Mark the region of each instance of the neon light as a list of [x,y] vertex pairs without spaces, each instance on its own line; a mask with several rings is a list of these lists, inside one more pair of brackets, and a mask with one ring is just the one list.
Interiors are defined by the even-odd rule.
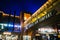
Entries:
[[2,29],[4,29],[3,24],[1,28]]
[[4,29],[3,24],[0,24],[2,26],[1,29]]
[[19,25],[15,25],[11,24],[1,23],[0,24],[2,27],[3,29],[3,26],[14,27],[12,26],[17,27],[22,27]]
[[7,24],[2,24],[5,26],[7,26]]
[[14,25],[14,27],[22,27],[19,25]]
[[13,27],[13,25],[12,24],[8,24],[9,27]]

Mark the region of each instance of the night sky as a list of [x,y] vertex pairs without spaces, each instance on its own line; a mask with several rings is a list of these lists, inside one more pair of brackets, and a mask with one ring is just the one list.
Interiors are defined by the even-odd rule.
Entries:
[[[47,0],[0,0],[0,11],[2,11],[6,13],[10,13],[14,14],[13,12],[16,11],[16,15],[20,16],[19,15],[22,10],[23,11],[29,12],[33,14],[36,10],[42,6]],[[10,11],[11,11],[11,12],[10,12]]]

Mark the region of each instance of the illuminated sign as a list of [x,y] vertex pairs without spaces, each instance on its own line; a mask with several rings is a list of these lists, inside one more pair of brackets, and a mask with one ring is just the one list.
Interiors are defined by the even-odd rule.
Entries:
[[0,23],[0,31],[7,31],[12,32],[12,31],[16,32],[20,32],[20,30],[21,26],[17,24],[15,25],[12,24]]
[[34,22],[28,25],[27,27],[29,28],[33,26],[39,22],[41,22],[45,20],[46,19],[47,19],[52,16],[56,14],[58,12],[54,9],[49,12],[44,16],[38,19]]
[[51,34],[55,32],[56,31],[52,28],[40,28],[39,30],[38,28],[38,33],[42,33],[45,34],[47,33]]
[[56,14],[58,12],[54,9],[49,12],[44,16],[39,19],[39,22],[41,22],[46,19]]
[[17,32],[19,32],[21,30],[21,26],[19,25],[15,25],[14,27],[14,31]]

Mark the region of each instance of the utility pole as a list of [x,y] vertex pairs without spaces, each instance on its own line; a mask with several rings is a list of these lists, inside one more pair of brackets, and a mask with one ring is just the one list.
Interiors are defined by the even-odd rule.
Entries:
[[3,14],[1,13],[0,13],[0,24],[2,21]]
[[[29,13],[24,11],[20,13],[20,18],[21,30],[21,38],[20,36],[21,40],[23,40],[24,30],[25,26],[24,28],[24,21],[25,21],[32,15]],[[28,30],[27,33],[28,35]]]
[[24,12],[21,12],[20,14],[20,18],[21,30],[20,40],[23,40],[24,28]]

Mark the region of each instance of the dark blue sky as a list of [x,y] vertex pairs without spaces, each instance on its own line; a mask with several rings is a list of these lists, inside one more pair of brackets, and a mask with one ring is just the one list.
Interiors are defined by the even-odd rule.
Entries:
[[10,9],[11,11],[12,15],[14,11],[16,11],[16,15],[19,15],[20,12],[23,11],[34,13],[37,9],[43,5],[47,0],[0,0],[0,11],[2,11],[6,13],[10,13]]

